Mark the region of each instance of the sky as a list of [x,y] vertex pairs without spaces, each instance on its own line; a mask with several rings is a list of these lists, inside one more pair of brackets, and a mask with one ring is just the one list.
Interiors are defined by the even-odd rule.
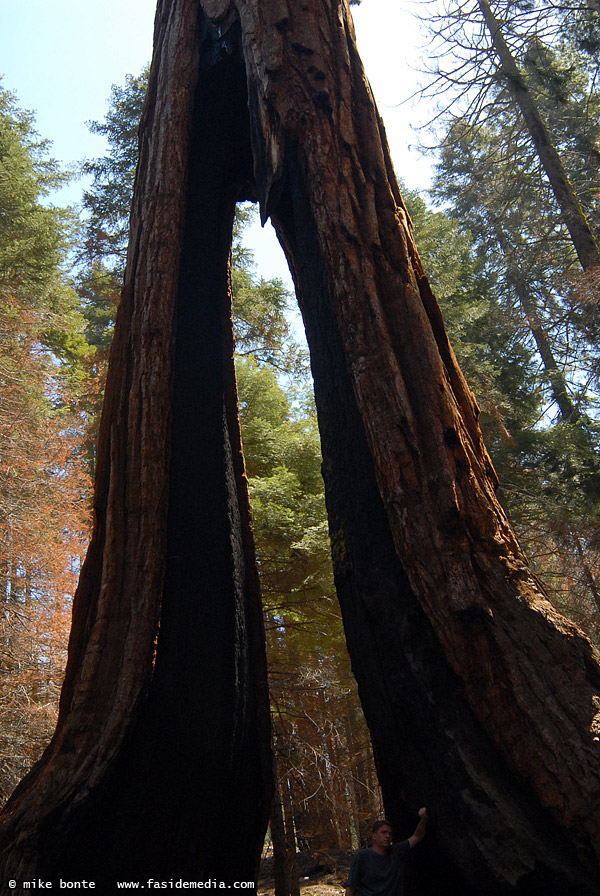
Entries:
[[[4,88],[15,92],[20,106],[35,113],[36,127],[41,136],[52,141],[52,155],[66,165],[103,155],[107,149],[102,137],[90,133],[86,123],[105,119],[112,84],[123,85],[128,73],[137,75],[151,58],[155,0],[0,0],[0,72]],[[409,187],[427,187],[430,176],[430,160],[421,157],[418,147],[419,137],[411,123],[427,119],[420,106],[415,110],[409,100],[419,85],[419,46],[425,43],[410,9],[419,4],[400,0],[364,0],[360,7],[352,7],[361,57],[384,121],[396,170]],[[257,222],[250,230],[249,241],[255,253],[259,273],[266,278],[279,277],[289,282],[289,271],[269,224],[262,230]],[[77,203],[81,194],[82,181],[72,183],[60,201]]]

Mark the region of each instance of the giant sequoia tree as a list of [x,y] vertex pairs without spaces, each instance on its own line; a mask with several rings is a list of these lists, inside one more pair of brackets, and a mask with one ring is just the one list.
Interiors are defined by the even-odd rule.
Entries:
[[477,428],[478,409],[456,363],[415,248],[382,128],[356,49],[347,0],[159,0],[148,103],[143,118],[127,270],[111,360],[99,445],[94,534],[76,598],[69,661],[57,733],[40,763],[18,789],[4,812],[1,842],[6,875],[155,876],[245,878],[253,873],[265,822],[270,772],[263,649],[235,401],[228,274],[234,203],[241,198],[258,198],[264,218],[271,215],[292,270],[309,340],[319,418],[335,575],[353,665],[371,732],[387,810],[399,827],[425,802],[433,813],[432,833],[414,873],[418,893],[597,893],[600,844],[600,666],[588,641],[553,610],[535,581],[495,497],[495,476]]

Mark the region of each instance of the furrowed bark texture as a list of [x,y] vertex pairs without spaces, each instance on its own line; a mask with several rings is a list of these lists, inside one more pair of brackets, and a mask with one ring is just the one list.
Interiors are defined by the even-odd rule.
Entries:
[[587,895],[598,892],[600,667],[589,642],[553,610],[528,568],[494,494],[495,476],[478,431],[476,404],[456,365],[438,309],[419,262],[379,118],[358,57],[346,0],[165,0],[158,8],[156,52],[133,216],[132,246],[103,422],[96,501],[97,524],[77,599],[69,664],[58,732],[44,758],[6,808],[2,842],[6,866],[15,878],[67,867],[92,878],[89,861],[135,877],[195,874],[245,880],[257,857],[267,801],[268,734],[260,624],[236,413],[226,267],[234,202],[252,176],[264,218],[271,215],[292,268],[310,344],[321,432],[335,572],[351,656],[372,736],[388,812],[396,826],[411,833],[418,805],[427,804],[434,815],[429,836],[414,854],[413,893]]
[[110,887],[119,878],[215,878],[231,883],[254,878],[268,816],[271,780],[264,638],[239,429],[233,357],[229,258],[234,208],[252,174],[244,68],[212,34],[196,1],[159,2],[149,97],[143,122],[128,263],[111,360],[98,454],[94,532],[75,601],[69,658],[57,732],[40,763],[20,786],[3,812],[0,843],[3,878],[90,879]]
[[263,0],[259,2],[204,0],[203,6],[221,29],[238,16],[243,36],[257,183],[263,217],[272,216],[295,278],[311,348],[321,430],[336,575],[352,658],[372,733],[387,804],[397,823],[428,801],[437,816],[432,839],[443,871],[421,869],[421,887],[437,893],[453,867],[454,892],[597,893],[600,839],[599,670],[597,654],[579,631],[555,612],[532,575],[495,496],[495,475],[478,431],[476,404],[457,366],[414,246],[380,121],[357,54],[349,12],[344,0]]

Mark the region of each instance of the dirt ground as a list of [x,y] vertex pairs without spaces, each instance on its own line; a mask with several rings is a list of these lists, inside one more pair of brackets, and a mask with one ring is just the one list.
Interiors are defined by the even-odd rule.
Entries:
[[[328,883],[324,881],[308,880],[300,880],[300,889],[303,896],[341,896],[345,890],[341,883]],[[274,886],[266,882],[262,884],[260,882],[257,889],[258,896],[274,896]]]
[[[312,856],[307,853],[298,853],[297,858],[300,875],[300,889],[303,896],[343,896],[345,888],[344,883],[347,877],[352,854],[339,851],[331,851]],[[272,857],[263,859],[257,889],[258,896],[274,896],[274,882],[272,876]]]

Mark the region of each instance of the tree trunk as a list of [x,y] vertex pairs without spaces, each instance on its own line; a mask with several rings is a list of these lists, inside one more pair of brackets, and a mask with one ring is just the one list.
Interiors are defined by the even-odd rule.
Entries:
[[[257,606],[235,412],[229,325],[225,327],[226,259],[234,199],[241,195],[252,144],[253,174],[263,218],[271,214],[294,275],[310,346],[321,432],[335,574],[351,656],[372,738],[387,811],[401,835],[413,832],[417,807],[427,804],[433,815],[429,837],[414,853],[413,884],[420,894],[597,894],[600,841],[600,665],[585,636],[553,610],[530,572],[494,494],[495,476],[477,426],[477,406],[458,369],[414,245],[381,125],[359,60],[347,0],[174,0],[158,5],[156,62],[145,124],[128,274],[102,430],[95,533],[80,587],[58,733],[45,757],[8,806],[4,824],[5,863],[15,877],[68,862],[80,871],[95,853],[121,870],[140,861],[167,869],[171,852],[179,877],[193,869],[218,877],[249,874],[264,826],[267,728]],[[236,855],[219,838],[219,822],[235,820]],[[154,639],[160,622],[155,670],[152,666]],[[171,325],[177,295],[178,331]]]
[[357,53],[347,5],[337,0],[225,4],[203,4],[220,23],[237,9],[244,41],[257,180],[263,216],[271,214],[295,279],[310,346],[321,431],[336,580],[352,659],[372,735],[387,808],[395,824],[411,831],[419,804],[429,804],[435,814],[428,846],[422,846],[421,892],[537,893],[596,892],[598,883],[600,764],[598,735],[600,672],[597,655],[583,635],[554,611],[528,567],[494,493],[495,477],[477,427],[478,408],[459,371],[415,249],[383,132]]
[[586,548],[579,535],[576,531],[572,530],[568,533],[574,543],[581,567],[584,581],[590,597],[599,612],[600,610],[600,587],[597,578],[597,573],[593,563],[588,560]]
[[296,830],[294,814],[294,808],[292,790],[289,777],[286,773],[281,783],[281,793],[286,839],[289,896],[300,896],[299,871],[297,856],[298,847],[296,839]]
[[290,872],[281,791],[279,784],[276,756],[274,754],[274,788],[270,819],[271,838],[273,854],[273,871],[275,896],[290,896],[291,889],[290,882]]
[[231,313],[229,259],[234,208],[252,174],[243,64],[222,49],[194,0],[169,0],[158,5],[149,96],[140,133],[140,158],[133,204],[128,262],[112,353],[99,441],[94,531],[75,600],[68,662],[57,731],[41,761],[19,787],[3,812],[0,842],[4,878],[89,879],[114,887],[115,879],[162,878],[252,880],[256,872],[270,805],[270,743],[264,638],[236,404]]
[[513,237],[512,242],[505,234],[501,223],[495,216],[491,216],[492,232],[506,261],[506,282],[512,286],[542,361],[546,381],[550,387],[553,399],[557,404],[562,420],[574,423],[580,419],[580,413],[577,407],[573,404],[564,375],[557,361],[537,306],[537,302],[530,283],[527,278],[527,271],[522,268],[522,240]]
[[569,233],[579,260],[584,270],[600,265],[600,250],[571,184],[547,127],[535,103],[512,54],[502,35],[501,27],[492,10],[488,0],[477,0],[482,15],[490,35],[493,48],[499,60],[501,72],[510,94],[519,110],[547,177],[561,212],[562,219]]

